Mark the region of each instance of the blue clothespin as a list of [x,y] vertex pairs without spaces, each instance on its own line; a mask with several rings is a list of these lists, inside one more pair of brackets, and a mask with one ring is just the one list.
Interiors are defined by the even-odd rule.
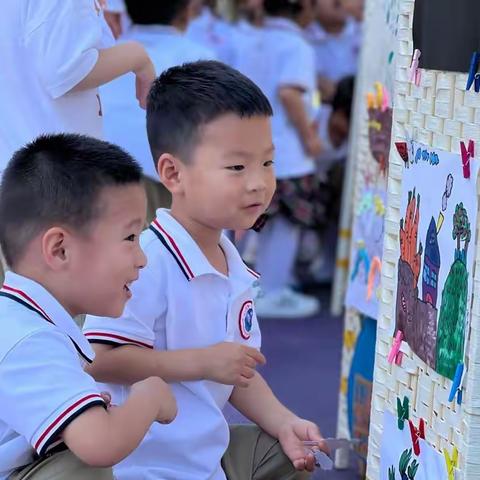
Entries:
[[457,403],[461,406],[462,400],[462,391],[461,386],[464,369],[464,364],[460,362],[457,366],[452,385],[448,400],[451,402],[455,399],[455,396],[457,396]]
[[[471,60],[469,72],[466,86],[466,90],[470,90],[471,86],[474,84],[476,73],[477,73],[480,60],[480,52],[475,51],[472,55]],[[480,89],[480,84],[479,87]]]
[[474,85],[474,89],[476,93],[480,92],[480,73],[476,73],[478,74],[475,74]]

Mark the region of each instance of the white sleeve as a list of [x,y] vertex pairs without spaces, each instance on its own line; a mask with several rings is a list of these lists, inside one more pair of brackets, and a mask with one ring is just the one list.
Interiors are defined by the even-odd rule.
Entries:
[[315,88],[315,54],[313,48],[308,44],[302,41],[301,43],[296,43],[289,45],[285,45],[279,56],[277,80],[279,88],[286,86],[294,86],[299,87],[306,91],[313,91]]
[[84,78],[94,67],[98,59],[98,49],[101,45],[103,34],[102,18],[95,9],[95,4],[93,0],[37,0],[29,3],[24,32],[24,40],[32,67],[37,73],[43,85],[52,98],[57,98],[68,92]]
[[123,13],[127,11],[126,10],[124,0],[107,0],[106,9],[107,11]]
[[133,344],[141,347],[153,348],[155,340],[155,325],[157,320],[163,316],[167,308],[166,293],[166,276],[163,269],[162,259],[158,257],[154,259],[149,258],[147,266],[140,271],[139,279],[131,285],[132,298],[128,301],[121,317],[117,318],[87,316],[83,328],[83,333],[91,343],[105,343],[115,345]]
[[52,444],[57,442],[60,434],[68,424],[87,409],[96,406],[105,406],[104,402],[93,379],[82,369],[79,358],[70,340],[62,333],[56,330],[42,329],[23,339],[6,355],[0,364],[0,419],[27,440],[39,455],[44,454]]

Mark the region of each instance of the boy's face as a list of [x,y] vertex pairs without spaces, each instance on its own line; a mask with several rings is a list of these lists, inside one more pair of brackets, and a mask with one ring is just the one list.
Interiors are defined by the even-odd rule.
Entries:
[[173,208],[180,207],[183,215],[187,215],[190,219],[215,230],[230,229],[247,229],[253,226],[260,215],[264,213],[271,201],[275,188],[275,177],[272,163],[274,152],[272,141],[270,118],[263,116],[256,116],[249,118],[241,118],[233,114],[228,114],[220,117],[202,127],[200,133],[201,139],[194,149],[189,163],[180,163],[178,192],[173,192]]
[[332,145],[336,148],[340,147],[348,139],[349,131],[349,119],[345,112],[341,110],[334,110],[330,116],[329,121],[329,134]]
[[106,187],[101,194],[98,205],[102,213],[85,234],[73,234],[71,241],[71,270],[72,284],[69,288],[70,292],[69,297],[75,300],[75,304],[71,306],[71,311],[92,314],[100,316],[119,317],[123,311],[125,304],[131,295],[128,286],[138,278],[139,271],[147,262],[139,243],[139,235],[145,224],[146,208],[146,198],[143,186],[137,183],[125,186]]
[[341,0],[315,0],[315,11],[317,20],[325,27],[336,28],[341,26],[345,23],[346,19],[346,14]]
[[342,0],[343,9],[356,20],[360,22],[363,20],[364,6],[364,0]]

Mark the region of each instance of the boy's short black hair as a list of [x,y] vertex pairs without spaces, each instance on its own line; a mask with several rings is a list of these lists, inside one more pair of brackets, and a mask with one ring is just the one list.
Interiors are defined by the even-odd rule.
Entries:
[[98,198],[105,187],[118,186],[141,182],[141,168],[133,158],[119,147],[110,143],[81,135],[69,134],[42,135],[13,154],[3,174],[0,190],[0,244],[8,265],[13,267],[21,258],[30,241],[44,229],[57,225],[69,226],[81,232],[89,227],[92,221],[102,214]]
[[169,25],[182,13],[188,8],[192,0],[125,0],[127,12],[132,22],[139,25]]
[[170,68],[160,75],[155,81],[149,93],[147,104],[147,132],[151,150],[155,164],[162,153],[177,154],[182,161],[187,162],[193,148],[199,140],[201,130],[204,125],[216,119],[222,115],[232,113],[240,117],[265,116],[273,116],[272,108],[267,98],[256,84],[236,70],[220,62],[214,61],[198,61]]
[[350,118],[353,99],[354,93],[354,83],[355,79],[354,76],[348,76],[343,78],[339,81],[337,85],[336,92],[332,101],[332,111],[343,111],[346,115],[349,120]]
[[303,6],[301,0],[264,0],[263,5],[264,10],[267,15],[275,16],[284,14],[293,16],[299,14],[303,10]]

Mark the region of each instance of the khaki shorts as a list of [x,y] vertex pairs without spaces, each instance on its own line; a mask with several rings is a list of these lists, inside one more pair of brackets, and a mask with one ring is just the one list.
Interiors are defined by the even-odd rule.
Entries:
[[8,480],[113,480],[112,468],[97,468],[88,466],[67,450],[39,460],[27,466],[22,468],[8,477]]
[[288,457],[284,453],[278,441],[263,431],[257,425],[231,425],[230,430],[230,442],[227,450],[222,460],[222,466],[228,480],[305,480],[311,477],[309,473],[296,471]]

